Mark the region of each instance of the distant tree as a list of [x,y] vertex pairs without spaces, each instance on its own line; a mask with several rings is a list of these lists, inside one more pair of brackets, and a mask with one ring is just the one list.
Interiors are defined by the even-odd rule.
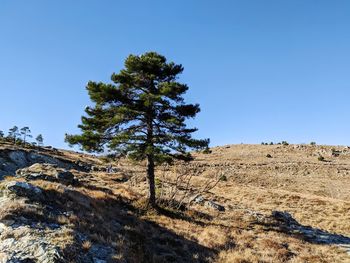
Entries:
[[183,94],[188,90],[188,86],[177,82],[177,76],[183,71],[183,67],[172,62],[168,63],[165,57],[153,52],[149,52],[140,56],[130,55],[125,61],[125,69],[121,70],[119,74],[112,74],[112,84],[89,82],[86,87],[94,106],[85,108],[86,116],[82,116],[82,123],[78,127],[82,130],[82,135],[66,135],[66,140],[70,145],[79,144],[83,150],[101,152],[107,149],[117,152],[126,152],[131,159],[138,160],[147,159],[147,175],[149,186],[149,204],[156,207],[155,188],[155,174],[154,170],[157,163],[171,162],[175,159],[190,161],[192,158],[187,149],[199,150],[208,148],[209,139],[201,140],[193,139],[191,135],[197,128],[187,128],[185,122],[186,118],[193,118],[200,111],[199,104],[185,104]]
[[22,137],[17,137],[15,144],[18,145],[24,145],[24,143],[22,139],[20,138]]
[[26,138],[28,137],[30,138],[32,137],[30,128],[28,127],[24,127],[20,129],[20,132],[23,137],[23,143],[25,146],[26,142]]
[[20,134],[19,130],[17,126],[15,126],[10,129],[9,130],[8,137],[13,140],[14,145],[16,142],[17,137],[21,135]]
[[42,134],[39,134],[35,139],[37,143],[38,146],[43,146],[43,142],[44,140]]
[[0,131],[0,138],[3,138],[4,137],[4,133],[1,129]]
[[310,142],[310,146],[311,144],[312,146],[316,145],[316,142]]

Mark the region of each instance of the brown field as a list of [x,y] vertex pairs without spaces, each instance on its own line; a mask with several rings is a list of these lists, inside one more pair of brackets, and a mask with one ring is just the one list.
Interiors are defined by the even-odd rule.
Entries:
[[[295,145],[229,145],[212,148],[212,154],[195,154],[196,160],[191,164],[189,169],[192,173],[199,174],[191,179],[191,186],[198,189],[206,182],[207,178],[222,173],[226,176],[227,180],[219,182],[217,186],[208,192],[204,196],[225,206],[227,212],[214,214],[210,226],[198,230],[198,236],[194,236],[201,242],[221,242],[217,247],[230,240],[236,245],[231,249],[225,249],[219,253],[218,262],[350,262],[350,257],[333,245],[321,245],[308,242],[302,237],[288,233],[275,232],[267,227],[263,227],[255,222],[251,215],[257,213],[268,217],[273,210],[289,212],[300,225],[322,230],[330,234],[350,235],[350,150],[346,147]],[[169,178],[174,178],[174,168],[170,168]],[[195,209],[208,213],[202,206]],[[335,151],[342,152],[337,156],[332,156]],[[195,226],[188,226],[193,234]],[[317,160],[320,155],[324,157],[324,161]],[[216,245],[206,243],[210,248]],[[176,231],[187,232],[183,228]],[[266,158],[269,153],[273,158]],[[162,171],[158,176],[162,179]],[[228,240],[223,241],[224,235]]]
[[[30,182],[45,190],[49,200],[74,212],[68,216],[61,216],[55,219],[60,224],[67,226],[67,231],[53,240],[72,261],[77,250],[88,251],[94,243],[108,244],[115,249],[114,262],[318,262],[350,262],[350,242],[345,238],[350,236],[350,149],[343,147],[299,145],[230,145],[212,148],[211,154],[195,153],[195,161],[185,165],[179,163],[173,166],[159,167],[157,171],[157,194],[162,199],[160,211],[148,211],[144,210],[147,187],[143,164],[122,160],[110,162],[118,170],[114,173],[96,172],[86,173],[75,171],[80,184],[67,192],[59,183],[39,180]],[[286,211],[296,220],[298,227],[314,231],[314,236],[310,237],[299,231],[292,231],[285,222],[281,222],[271,216],[272,211]],[[107,165],[108,161],[67,151],[60,151],[60,155],[73,160],[82,159],[95,165]],[[191,200],[198,192],[206,200],[212,201],[225,207],[225,211],[221,212]],[[23,213],[23,204],[14,202],[13,207],[2,207],[1,215]],[[73,237],[76,230],[87,235],[89,239],[80,244]],[[204,185],[216,182],[216,178],[221,178],[215,187],[203,192]],[[328,240],[327,245],[317,241],[318,235]],[[176,179],[181,175],[184,180],[182,184],[176,183]],[[174,193],[174,202],[170,204],[168,198]],[[346,242],[338,243],[338,238],[342,238]],[[320,155],[324,157],[324,161],[317,160]],[[114,225],[117,218],[119,227]]]

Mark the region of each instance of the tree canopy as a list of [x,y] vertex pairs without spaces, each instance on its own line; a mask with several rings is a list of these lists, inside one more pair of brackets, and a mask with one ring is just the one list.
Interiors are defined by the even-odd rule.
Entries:
[[165,57],[154,52],[149,52],[140,56],[129,55],[125,61],[125,67],[117,74],[112,74],[111,79],[113,83],[89,82],[86,88],[93,104],[85,109],[86,115],[82,117],[82,123],[78,126],[81,130],[81,134],[75,135],[66,135],[66,140],[70,145],[79,144],[83,150],[91,152],[102,152],[106,150],[127,154],[131,158],[135,160],[147,159],[148,163],[147,172],[150,185],[150,201],[154,204],[154,164],[165,162],[171,163],[174,159],[191,160],[191,156],[188,152],[189,149],[199,150],[208,148],[209,139],[200,140],[192,138],[192,134],[198,129],[188,128],[185,122],[187,118],[193,118],[200,111],[199,104],[186,104],[183,97],[189,87],[177,81],[178,77],[184,70],[183,66],[172,62],[167,62]]

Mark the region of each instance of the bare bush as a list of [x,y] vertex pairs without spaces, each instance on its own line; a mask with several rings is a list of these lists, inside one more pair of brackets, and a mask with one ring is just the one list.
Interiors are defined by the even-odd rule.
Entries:
[[161,175],[156,179],[158,199],[160,200],[161,204],[178,209],[182,208],[186,204],[191,204],[194,200],[193,196],[199,196],[208,192],[214,188],[221,181],[226,181],[227,179],[228,170],[213,171],[213,174],[210,174],[205,177],[207,179],[199,186],[195,186],[192,182],[194,177],[200,176],[204,171],[201,169],[194,169],[188,166],[175,166],[172,172],[169,168],[169,166],[164,166],[163,165]]

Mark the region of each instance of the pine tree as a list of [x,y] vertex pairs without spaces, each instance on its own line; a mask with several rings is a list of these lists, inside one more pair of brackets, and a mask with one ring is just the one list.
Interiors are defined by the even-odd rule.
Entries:
[[150,206],[156,206],[154,170],[156,165],[165,162],[170,163],[175,159],[188,161],[192,159],[188,149],[200,150],[208,148],[209,139],[199,140],[192,138],[191,134],[198,130],[194,128],[187,128],[185,122],[189,118],[194,118],[200,109],[198,104],[185,104],[183,96],[188,89],[187,85],[177,82],[178,75],[183,72],[183,66],[167,61],[165,57],[154,52],[150,52],[139,56],[129,55],[125,61],[125,67],[117,74],[113,74],[111,78],[114,83],[110,84],[89,82],[86,88],[94,105],[85,109],[87,116],[82,116],[82,123],[78,126],[83,132],[79,135],[66,135],[66,141],[71,145],[79,144],[83,150],[94,152],[102,152],[106,150],[127,154],[131,158],[135,160],[147,160],[147,175],[149,186],[149,202]]
[[0,138],[3,138],[4,137],[4,133],[1,129],[0,131]]
[[26,142],[26,138],[28,137],[32,137],[30,128],[28,127],[24,127],[20,129],[20,132],[23,137],[23,143],[25,146]]
[[17,126],[15,126],[10,129],[9,130],[8,137],[12,139],[13,139],[14,145],[16,142],[16,140],[19,135],[20,135],[19,130]]
[[43,142],[44,140],[42,134],[39,134],[35,139],[37,143],[38,146],[43,146]]

